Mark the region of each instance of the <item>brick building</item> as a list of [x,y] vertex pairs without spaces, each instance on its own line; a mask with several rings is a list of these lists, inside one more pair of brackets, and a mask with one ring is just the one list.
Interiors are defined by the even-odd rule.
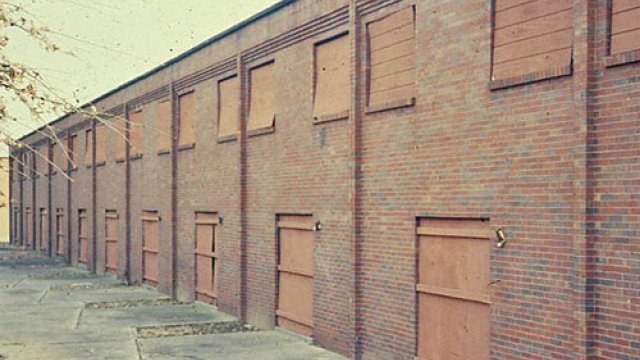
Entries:
[[[102,273],[110,272],[131,282],[145,282],[178,299],[207,301],[250,323],[267,328],[278,326],[312,337],[317,344],[356,359],[548,359],[640,359],[640,140],[640,3],[634,0],[292,0],[284,1],[92,102],[111,117],[104,123],[72,114],[56,121],[58,144],[34,132],[22,138],[67,172],[69,179],[41,158],[22,149],[13,150],[12,195],[12,241]],[[73,162],[62,154],[69,148]]]

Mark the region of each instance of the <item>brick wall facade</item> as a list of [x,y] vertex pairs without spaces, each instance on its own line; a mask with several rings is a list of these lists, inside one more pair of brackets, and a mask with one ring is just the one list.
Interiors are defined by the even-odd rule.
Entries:
[[[100,110],[124,117],[141,108],[144,138],[140,157],[128,150],[126,159],[116,159],[118,137],[107,133],[105,164],[84,164],[84,132],[96,124],[73,114],[54,123],[64,135],[77,134],[78,169],[67,174],[45,175],[32,180],[12,173],[12,209],[18,209],[21,236],[11,238],[24,244],[29,222],[37,245],[41,207],[48,208],[49,224],[55,223],[56,209],[64,209],[67,260],[78,264],[78,209],[88,210],[89,270],[105,273],[105,212],[115,210],[118,215],[118,277],[134,283],[143,282],[143,211],[159,212],[158,289],[183,301],[195,301],[195,212],[213,212],[222,220],[215,233],[219,266],[217,307],[263,328],[276,327],[278,299],[278,215],[310,215],[323,226],[314,235],[313,335],[315,343],[356,359],[413,359],[416,353],[418,326],[416,224],[420,218],[487,220],[493,230],[503,227],[510,243],[504,248],[492,247],[490,266],[490,359],[640,359],[640,260],[638,158],[640,147],[640,56],[638,50],[611,55],[610,42],[611,0],[569,0],[572,35],[571,66],[492,81],[495,12],[545,1],[303,0],[285,1],[253,19],[96,100]],[[406,99],[370,104],[370,24],[411,7],[415,15],[415,84],[415,92]],[[347,33],[349,37],[351,102],[347,116],[314,118],[314,45]],[[250,69],[272,61],[275,125],[256,132],[247,130],[251,99]],[[218,137],[219,81],[233,76],[240,77],[238,135]],[[169,100],[173,139],[167,151],[158,152],[156,141],[162,129],[159,103]],[[195,144],[179,144],[180,124],[194,117]],[[49,140],[34,133],[22,138],[27,144],[48,149]],[[193,110],[180,109],[178,98],[190,92],[195,99]],[[31,222],[25,220],[26,208],[31,208]],[[19,160],[24,149],[11,153]]]

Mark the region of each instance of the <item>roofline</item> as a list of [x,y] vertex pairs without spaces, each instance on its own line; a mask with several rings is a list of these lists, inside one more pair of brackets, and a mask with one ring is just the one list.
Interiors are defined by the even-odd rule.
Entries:
[[[227,36],[238,31],[267,16],[299,0],[282,0],[267,8],[215,35],[188,50],[134,78],[82,105],[80,108],[83,108],[103,100],[120,91],[165,69]],[[47,123],[48,124],[26,134],[19,138],[20,141],[46,128],[59,122],[74,114],[69,113]]]

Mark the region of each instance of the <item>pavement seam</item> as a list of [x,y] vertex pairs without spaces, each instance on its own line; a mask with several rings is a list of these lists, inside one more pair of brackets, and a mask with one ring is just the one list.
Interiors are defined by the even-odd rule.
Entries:
[[11,284],[8,288],[11,289],[15,288],[18,285],[25,280],[24,278],[22,279],[20,279]]
[[138,338],[134,338],[134,341],[136,346],[137,354],[137,358],[138,360],[142,360],[141,346]]
[[78,329],[80,324],[80,320],[84,310],[84,302],[82,306],[80,309],[79,309],[77,318],[76,319],[75,326],[74,324],[74,329]]
[[40,297],[37,302],[37,304],[41,304],[44,299],[48,293],[50,291],[46,289],[45,289]]

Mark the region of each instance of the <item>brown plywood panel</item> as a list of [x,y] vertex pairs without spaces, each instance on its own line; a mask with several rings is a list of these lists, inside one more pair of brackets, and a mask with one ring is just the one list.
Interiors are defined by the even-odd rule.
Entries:
[[78,146],[77,135],[73,133],[69,139],[68,148],[68,155],[69,159],[68,159],[71,163],[71,168],[74,169],[77,167],[78,158],[77,156],[78,150]]
[[141,154],[143,151],[143,124],[144,116],[143,111],[141,109],[129,112],[129,130],[130,154],[132,155]]
[[85,263],[88,261],[88,242],[87,235],[88,237],[87,223],[87,219],[86,210],[79,210],[78,224],[79,244],[79,261]]
[[351,98],[350,55],[350,46],[349,37],[345,35],[327,42],[317,45],[315,49],[315,78],[314,117],[318,118],[329,115],[340,113],[349,110]]
[[491,242],[488,222],[474,219],[449,219],[426,218],[420,219],[417,231],[419,235],[418,250],[418,278],[416,288],[418,299],[418,336],[417,359],[489,359],[490,333],[490,296],[489,291]]
[[382,104],[394,99],[409,99],[415,96],[415,86],[413,85],[409,85],[393,89],[385,90],[370,94],[369,104]]
[[106,268],[112,270],[116,270],[118,265],[118,254],[117,250],[118,240],[118,220],[117,213],[113,212],[108,212],[105,218],[105,231],[106,253]]
[[414,21],[414,11],[412,7],[408,7],[383,18],[370,23],[368,26],[369,37],[374,38],[394,30],[402,27],[407,24],[412,24]]
[[224,137],[239,134],[239,81],[237,76],[232,77],[218,82],[219,106],[218,137]]
[[251,88],[250,89],[250,104],[249,117],[247,126],[247,130],[249,131],[273,127],[275,119],[275,98],[276,84],[273,72],[274,63],[270,63],[251,70],[250,75]]
[[640,2],[638,2],[638,8],[633,9],[612,15],[612,34],[617,34],[633,30],[640,29]]
[[91,165],[93,162],[93,139],[92,130],[86,130],[85,133],[85,149],[84,164],[87,165]]
[[56,253],[59,255],[63,255],[64,249],[64,216],[61,212],[60,210],[56,215],[56,238],[57,246]]
[[96,126],[96,162],[100,163],[106,161],[106,154],[105,131],[105,126]]
[[501,64],[494,65],[493,72],[494,79],[504,79],[547,70],[556,68],[562,66],[566,66],[571,65],[572,49],[563,49],[547,53],[521,59]]
[[116,159],[123,159],[126,153],[127,135],[126,119],[122,116],[118,116],[114,121],[114,131],[111,131],[111,144],[114,149]]
[[196,230],[196,248],[200,253],[204,253],[208,254],[213,252],[214,238],[214,226],[210,225],[197,225]]
[[639,0],[613,0],[612,8],[612,12],[615,14],[624,11],[640,7],[640,2],[637,1]]
[[194,144],[196,141],[195,127],[196,123],[196,96],[194,91],[181,95],[178,100],[179,106],[179,115],[178,138],[179,145],[187,145]]
[[281,272],[279,278],[279,300],[278,305],[279,315],[288,319],[312,328],[313,320],[313,279],[283,272]]
[[640,49],[640,29],[632,31],[612,36],[611,45],[611,54],[617,54],[638,49]]
[[550,15],[572,8],[573,4],[573,0],[538,0],[531,2],[525,3],[519,6],[513,7],[503,11],[496,12],[495,19],[495,28],[498,29]]
[[573,29],[569,29],[551,33],[527,40],[517,42],[502,46],[496,46],[494,54],[494,64],[498,64],[520,59],[534,56],[537,54],[547,53],[562,49],[569,49],[572,47],[573,35]]
[[31,245],[33,237],[32,236],[32,219],[31,210],[30,208],[26,208],[25,213],[25,225],[26,229],[25,233],[26,237],[25,242],[27,245]]
[[447,298],[420,293],[418,301],[418,345],[417,354],[419,359],[426,360],[458,359],[463,360],[471,359],[478,360],[488,360],[490,356],[490,309],[488,305],[460,300]]
[[155,211],[143,211],[142,215],[143,237],[143,278],[150,281],[155,285],[158,280],[158,263],[159,241],[160,234],[159,219],[159,214]]
[[144,233],[144,245],[146,250],[157,252],[159,243],[159,226],[158,222],[154,221],[144,221],[144,227],[143,225]]
[[48,231],[47,220],[47,213],[46,209],[41,209],[40,212],[40,250],[46,250],[48,247],[48,234],[47,229]]
[[280,265],[283,271],[293,272],[310,276],[313,276],[313,232],[309,230],[280,229]]
[[369,105],[374,105],[413,98],[415,94],[415,17],[413,7],[409,7],[389,16],[368,24],[370,60],[369,83]]
[[156,151],[169,150],[171,147],[172,142],[171,141],[172,135],[171,124],[172,120],[171,115],[171,101],[167,100],[156,103],[157,124],[156,125],[157,130],[156,145]]
[[152,253],[146,252],[144,262],[144,274],[143,276],[145,280],[149,280],[153,282],[157,282],[158,280],[157,253]]
[[494,45],[496,47],[522,40],[529,39],[539,36],[546,33],[550,33],[573,28],[572,10],[566,10],[554,14],[522,23],[517,24],[501,29],[496,30],[494,36]]

